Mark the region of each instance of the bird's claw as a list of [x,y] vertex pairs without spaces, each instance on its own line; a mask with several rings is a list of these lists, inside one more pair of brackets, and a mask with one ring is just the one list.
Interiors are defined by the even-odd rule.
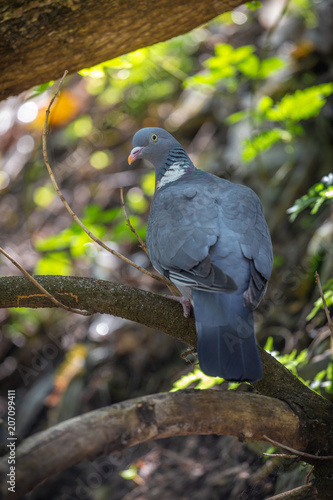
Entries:
[[185,318],[189,318],[190,317],[191,309],[191,304],[190,300],[189,300],[182,296],[182,297],[175,296],[171,295],[165,295],[165,297],[173,300],[181,304],[183,309],[183,314]]

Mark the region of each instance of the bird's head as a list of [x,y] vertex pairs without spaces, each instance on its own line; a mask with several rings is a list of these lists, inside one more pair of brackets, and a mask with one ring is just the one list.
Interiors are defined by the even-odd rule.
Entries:
[[151,163],[157,171],[161,165],[162,166],[171,149],[182,147],[179,143],[172,135],[162,128],[152,127],[140,129],[133,137],[133,148],[128,158],[128,163],[131,164],[137,159],[141,158]]

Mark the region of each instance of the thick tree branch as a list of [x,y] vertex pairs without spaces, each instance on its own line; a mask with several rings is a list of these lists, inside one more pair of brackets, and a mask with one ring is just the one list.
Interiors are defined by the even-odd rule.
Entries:
[[[262,441],[265,434],[279,441],[285,441],[297,448],[304,448],[306,443],[300,435],[298,419],[286,404],[280,401],[256,394],[231,392],[186,390],[173,393],[163,393],[139,398],[90,412],[63,422],[25,440],[17,449],[16,490],[15,494],[7,491],[7,485],[3,485],[2,490],[4,498],[19,498],[45,479],[84,459],[92,459],[103,453],[111,453],[150,440],[174,436],[180,436],[192,434],[202,434],[235,435],[241,440]],[[0,462],[0,472],[6,472],[7,462],[5,458]]]
[[19,93],[37,84],[60,78],[65,69],[73,72],[102,62],[137,49],[162,41],[187,32],[207,22],[218,15],[241,4],[243,0],[185,0],[174,2],[167,0],[128,0],[124,1],[112,0],[73,0],[41,0],[25,2],[14,0],[5,0],[0,4],[0,58],[2,73],[0,84],[0,100]]
[[[37,276],[36,279],[54,296],[69,306],[85,309],[89,307],[89,311],[115,315],[131,320],[164,332],[192,346],[196,346],[196,335],[195,324],[193,316],[188,319],[184,318],[181,305],[167,298],[135,288],[106,281],[87,278],[56,276]],[[314,455],[333,455],[333,429],[331,423],[333,419],[333,405],[308,388],[273,357],[263,349],[259,349],[263,365],[264,375],[262,380],[254,384],[255,389],[263,395],[285,402],[300,420],[300,432],[303,440],[307,442],[305,452]],[[53,303],[48,299],[24,276],[0,278],[0,307],[54,307]],[[292,446],[286,439],[280,443]],[[279,428],[279,422],[274,420],[275,424]],[[275,439],[268,434],[271,439]]]
[[[67,305],[81,309],[88,309],[93,313],[103,313],[121,317],[164,332],[192,346],[196,346],[196,334],[195,323],[193,315],[188,319],[184,317],[181,305],[172,300],[156,294],[125,285],[107,281],[81,277],[53,276],[35,276],[39,283],[43,285],[51,294]],[[262,394],[286,401],[290,404],[296,413],[300,407],[311,406],[315,410],[321,403],[326,409],[327,418],[333,418],[332,405],[309,389],[273,357],[264,350],[260,349],[264,372],[264,378],[253,385]],[[48,299],[24,276],[6,276],[0,278],[0,308],[22,307],[41,308],[56,307],[53,303]]]
[[63,304],[52,296],[47,290],[43,288],[41,284],[37,282],[33,276],[28,273],[25,268],[0,247],[0,253],[3,255],[15,265],[38,289],[55,304],[56,307],[59,307],[71,312],[89,317],[90,313],[88,312],[82,311],[78,309],[72,308]]
[[[165,332],[191,345],[196,345],[196,338],[194,318],[186,319],[182,313],[182,306],[176,302],[159,295],[128,286],[107,281],[80,277],[54,276],[35,276],[38,282],[65,305],[85,310],[89,307],[90,313],[104,313],[122,317]],[[24,276],[8,276],[0,278],[0,308],[22,307],[41,308],[56,307],[53,303],[48,299]]]

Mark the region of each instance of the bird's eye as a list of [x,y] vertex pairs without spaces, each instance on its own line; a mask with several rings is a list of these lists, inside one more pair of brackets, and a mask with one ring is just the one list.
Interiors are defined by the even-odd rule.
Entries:
[[157,135],[153,133],[151,136],[151,140],[154,142],[157,142],[158,138],[158,136]]

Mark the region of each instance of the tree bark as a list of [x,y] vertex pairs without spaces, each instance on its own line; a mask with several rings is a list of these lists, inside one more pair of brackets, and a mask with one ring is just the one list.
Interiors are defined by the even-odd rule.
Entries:
[[[297,448],[303,448],[306,444],[299,432],[299,421],[287,404],[272,398],[249,393],[223,392],[212,390],[188,390],[172,393],[163,393],[139,398],[93,411],[68,420],[27,439],[18,447],[16,455],[16,493],[8,492],[6,483],[0,490],[4,498],[18,499],[47,478],[85,459],[92,459],[102,453],[107,454],[150,440],[168,437],[196,434],[236,435],[240,441],[265,441],[265,435],[277,440],[287,441]],[[5,458],[0,463],[0,472],[6,473],[7,463]]]
[[[38,282],[58,300],[68,306],[90,311],[92,313],[104,313],[122,317],[162,331],[190,345],[196,346],[196,334],[194,317],[187,319],[183,316],[181,305],[172,300],[156,294],[125,285],[107,281],[81,277],[49,276],[35,276]],[[23,276],[6,276],[0,278],[0,308],[23,307],[35,308],[56,307],[53,303],[38,290],[32,282]]]
[[73,72],[102,62],[137,49],[183,34],[207,22],[218,15],[241,4],[243,0],[183,0],[175,2],[168,0],[128,0],[124,1],[114,0],[51,0],[31,0],[24,2],[20,0],[1,0],[0,5],[0,60],[2,76],[0,80],[0,100],[28,89],[32,86],[61,77],[65,69]]

